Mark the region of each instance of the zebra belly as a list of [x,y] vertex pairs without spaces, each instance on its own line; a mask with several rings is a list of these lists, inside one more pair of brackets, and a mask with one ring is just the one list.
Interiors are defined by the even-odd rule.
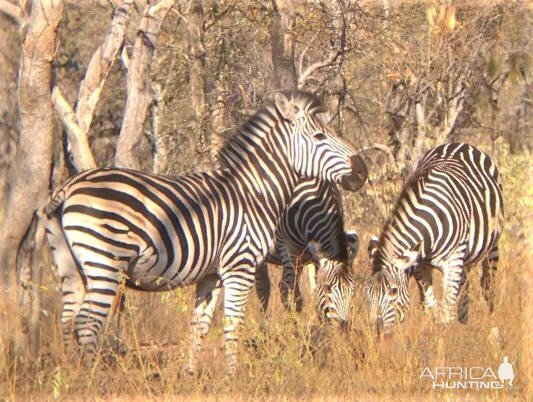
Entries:
[[212,257],[212,252],[204,261],[200,262],[196,259],[178,260],[168,267],[153,265],[150,264],[151,260],[150,256],[146,260],[142,254],[137,260],[137,263],[126,272],[128,286],[139,290],[154,291],[164,291],[186,286],[199,281],[204,277],[215,272],[217,268],[216,259]]
[[[216,267],[214,263],[216,250],[205,250],[194,252],[195,245],[189,245],[185,241],[181,251],[178,239],[173,239],[167,244],[161,241],[155,241],[153,236],[148,240],[141,232],[137,232],[132,228],[115,221],[87,218],[83,220],[73,214],[66,214],[63,218],[65,236],[74,256],[83,269],[83,273],[87,278],[94,277],[114,276],[119,281],[123,274],[127,285],[134,289],[150,291],[163,291],[190,284],[198,281],[204,276],[212,272],[211,267]],[[171,258],[168,252],[170,248],[174,252]]]

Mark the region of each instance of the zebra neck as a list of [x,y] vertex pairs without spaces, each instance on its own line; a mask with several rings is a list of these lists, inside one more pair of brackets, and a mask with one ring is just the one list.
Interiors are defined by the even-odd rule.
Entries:
[[390,221],[386,224],[379,241],[379,245],[374,264],[374,271],[379,270],[383,267],[391,267],[396,265],[397,259],[403,257],[408,251],[417,250],[421,253],[421,257],[424,258],[423,234],[416,231],[412,231],[399,224],[396,220],[400,219],[394,214]]

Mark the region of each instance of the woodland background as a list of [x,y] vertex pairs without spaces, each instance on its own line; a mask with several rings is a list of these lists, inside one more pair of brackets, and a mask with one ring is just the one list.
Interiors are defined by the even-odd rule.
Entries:
[[[0,348],[0,398],[11,399],[188,399],[311,398],[394,399],[477,399],[528,398],[531,373],[531,271],[533,186],[530,158],[533,142],[529,119],[532,91],[532,1],[362,1],[246,0],[120,1],[0,0]],[[280,89],[299,88],[317,93],[327,107],[329,124],[360,151],[370,170],[370,180],[358,194],[343,193],[347,226],[358,230],[362,246],[354,267],[362,279],[369,273],[365,248],[371,234],[378,233],[415,161],[430,147],[446,141],[468,141],[490,154],[498,164],[503,178],[507,220],[502,245],[496,313],[490,317],[479,299],[478,269],[471,272],[473,300],[469,324],[435,328],[415,306],[398,336],[385,345],[375,341],[359,305],[355,310],[351,336],[328,335],[327,341],[315,341],[320,336],[309,297],[304,314],[298,317],[284,312],[275,293],[267,325],[251,300],[244,336],[254,339],[254,348],[244,345],[238,382],[224,380],[220,320],[214,324],[205,353],[205,374],[197,380],[182,376],[188,341],[188,326],[193,304],[191,288],[152,295],[129,292],[124,322],[126,354],[112,348],[115,332],[111,324],[103,349],[107,357],[89,373],[63,362],[59,327],[60,291],[42,240],[39,210],[57,185],[76,172],[95,166],[119,165],[172,176],[212,168],[219,144]],[[418,377],[425,366],[498,366],[503,355],[516,356],[517,389],[504,392],[435,391]],[[276,281],[280,270],[271,269]]]

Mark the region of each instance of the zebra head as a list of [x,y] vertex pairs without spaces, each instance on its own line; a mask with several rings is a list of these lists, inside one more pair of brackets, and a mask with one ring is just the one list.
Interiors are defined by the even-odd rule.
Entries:
[[317,310],[320,318],[329,321],[335,320],[343,326],[347,324],[356,287],[356,278],[351,268],[350,257],[346,259],[328,258],[322,251],[319,243],[312,241],[308,246],[313,258],[314,262],[318,268],[316,278],[316,284],[313,290]]
[[366,301],[370,320],[374,322],[378,334],[390,335],[397,318],[399,322],[402,322],[409,307],[408,279],[418,259],[419,255],[418,251],[406,251],[401,256],[394,258],[390,258],[379,252],[379,241],[377,237],[373,236],[369,243],[368,251],[373,270],[373,273],[367,281],[364,288],[364,298]]
[[296,173],[305,177],[317,177],[329,182],[339,183],[345,190],[356,191],[360,189],[366,181],[368,174],[367,168],[361,157],[356,155],[354,150],[339,139],[336,135],[318,116],[322,109],[320,103],[313,97],[303,92],[278,92],[275,97],[275,105],[281,116],[289,123],[290,147],[290,156]]

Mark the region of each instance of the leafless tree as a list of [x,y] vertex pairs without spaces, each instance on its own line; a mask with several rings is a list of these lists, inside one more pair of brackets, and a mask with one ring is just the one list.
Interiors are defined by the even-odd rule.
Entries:
[[[36,212],[46,202],[49,192],[50,163],[52,151],[54,124],[54,114],[50,96],[52,73],[52,64],[55,48],[55,32],[61,17],[63,2],[58,0],[52,1],[43,1],[35,0],[28,4],[22,3],[20,8],[15,10],[2,2],[0,9],[16,16],[22,27],[22,50],[19,70],[18,103],[20,118],[20,130],[14,162],[10,166],[8,180],[8,192],[2,210],[10,212],[1,216],[0,229],[0,252],[1,288],[6,292],[2,295],[12,301],[3,304],[13,315],[18,306],[11,300],[17,300],[14,280],[17,254]],[[35,340],[37,331],[35,321],[31,321],[30,335]],[[31,284],[38,289],[39,282]],[[15,329],[14,337],[18,338],[18,333]],[[32,276],[33,281],[39,278]],[[32,264],[36,263],[32,257]]]
[[201,0],[190,0],[188,6],[188,11],[186,19],[189,67],[189,77],[190,97],[193,119],[192,132],[188,134],[193,136],[193,151],[196,153],[209,149],[207,134],[207,117],[208,119],[206,96],[206,51],[204,41],[204,12]]
[[60,119],[67,131],[71,147],[72,162],[77,171],[81,171],[96,167],[96,163],[89,144],[88,135],[96,106],[100,98],[106,79],[119,51],[123,44],[133,7],[134,0],[123,0],[114,12],[114,16],[111,25],[110,31],[102,45],[97,48],[90,61],[83,81],[81,82],[76,104],[75,112],[68,103],[57,85],[53,88],[52,97],[54,105]]
[[115,157],[115,165],[135,169],[141,168],[137,149],[143,134],[143,129],[149,106],[153,99],[151,91],[150,78],[151,63],[156,47],[156,40],[163,21],[176,2],[176,0],[161,0],[154,3],[146,5],[137,33],[132,55],[127,64],[128,73],[127,82],[128,94],[124,117]]
[[295,16],[294,2],[290,0],[273,0],[274,13],[271,32],[272,44],[273,83],[274,89],[294,89],[296,85],[295,52],[294,32]]

